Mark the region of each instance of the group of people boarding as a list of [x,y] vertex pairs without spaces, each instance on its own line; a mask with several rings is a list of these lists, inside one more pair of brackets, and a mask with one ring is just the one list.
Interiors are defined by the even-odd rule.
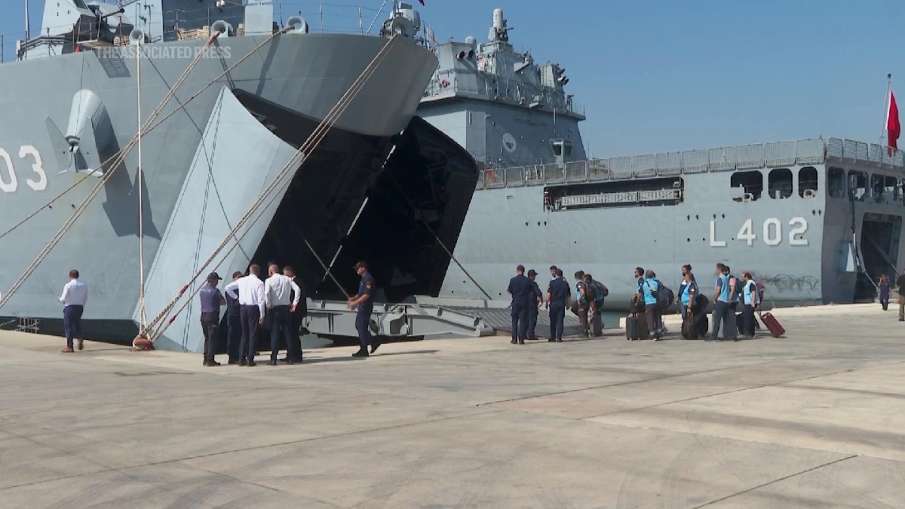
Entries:
[[[658,280],[654,271],[637,267],[634,274],[637,286],[637,292],[631,303],[632,314],[627,320],[627,340],[652,338],[658,342],[666,333],[661,316],[677,309],[682,319],[682,336],[687,339],[703,338],[709,341],[738,340],[739,335],[748,338],[754,337],[757,325],[755,313],[763,300],[763,286],[756,283],[751,272],[744,272],[741,278],[733,275],[729,266],[722,263],[716,263],[714,285],[709,297],[707,290],[699,286],[690,264],[682,265],[682,278],[676,299],[672,291]],[[707,316],[712,304],[713,325],[711,329]],[[645,319],[641,323],[639,315],[643,313]]]
[[545,296],[536,281],[537,272],[531,269],[526,274],[524,265],[517,265],[516,274],[509,282],[508,291],[512,298],[511,310],[512,326],[512,344],[525,344],[525,340],[537,340],[536,329],[540,306],[544,306],[549,312],[550,329],[549,342],[562,342],[566,311],[568,307],[579,319],[581,326],[580,334],[586,337],[602,337],[604,325],[602,318],[604,301],[609,292],[604,284],[596,280],[589,274],[579,271],[574,274],[576,281],[575,296],[573,300],[569,283],[565,280],[563,271],[554,265],[549,268],[551,279]]
[[[630,304],[631,313],[626,322],[626,337],[630,340],[651,338],[658,342],[667,332],[661,316],[678,311],[683,318],[682,336],[687,339],[703,338],[709,341],[738,340],[739,336],[754,337],[757,326],[755,314],[763,299],[763,286],[756,283],[750,272],[744,272],[740,278],[733,274],[729,266],[718,262],[712,289],[700,287],[689,264],[682,266],[682,281],[676,294],[660,281],[654,271],[636,267],[634,274],[636,288]],[[576,272],[574,297],[569,283],[565,281],[563,271],[554,265],[550,267],[551,280],[545,296],[536,281],[537,272],[520,265],[516,269],[516,274],[509,282],[508,291],[511,295],[512,344],[524,344],[526,340],[536,339],[537,318],[541,305],[549,310],[550,328],[549,342],[562,342],[566,310],[570,309],[579,319],[579,337],[603,337],[603,306],[609,291],[606,285],[583,271]],[[712,308],[713,326],[709,325],[708,314]]]

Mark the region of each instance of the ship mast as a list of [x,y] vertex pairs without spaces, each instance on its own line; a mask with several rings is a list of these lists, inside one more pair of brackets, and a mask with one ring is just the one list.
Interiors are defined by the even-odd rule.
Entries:
[[27,54],[28,42],[30,39],[30,27],[29,4],[29,0],[24,0],[25,22],[25,46],[23,55],[23,59],[27,59]]

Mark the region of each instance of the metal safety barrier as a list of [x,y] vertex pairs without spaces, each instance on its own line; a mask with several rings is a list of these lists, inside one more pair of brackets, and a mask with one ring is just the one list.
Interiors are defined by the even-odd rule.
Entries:
[[477,189],[487,189],[600,181],[619,179],[643,178],[746,169],[783,167],[787,166],[820,164],[831,158],[851,160],[887,168],[905,170],[905,152],[898,150],[891,151],[885,146],[837,138],[814,138],[798,140],[700,149],[677,152],[667,152],[559,163],[501,168],[486,168],[478,180]]

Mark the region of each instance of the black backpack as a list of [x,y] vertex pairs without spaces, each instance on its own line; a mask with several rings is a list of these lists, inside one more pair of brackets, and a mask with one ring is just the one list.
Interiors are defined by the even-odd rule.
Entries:
[[660,311],[665,311],[671,308],[675,301],[675,294],[671,289],[665,286],[662,282],[658,281],[659,285],[658,291],[654,293],[657,300],[657,305]]
[[593,280],[591,286],[593,289],[593,294],[594,302],[599,306],[603,305],[605,299],[608,295],[608,288],[604,284],[599,281]]

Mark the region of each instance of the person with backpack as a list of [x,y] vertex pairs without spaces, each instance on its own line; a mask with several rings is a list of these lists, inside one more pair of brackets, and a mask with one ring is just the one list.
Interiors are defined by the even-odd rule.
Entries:
[[723,338],[728,339],[737,339],[737,333],[732,306],[733,298],[737,303],[736,290],[734,286],[734,280],[730,275],[730,271],[729,267],[721,263],[717,263],[716,269],[715,292],[713,296],[714,307],[713,312],[713,326],[710,341],[720,341],[720,327],[723,326]]
[[750,272],[743,272],[742,294],[743,304],[741,333],[748,339],[755,337],[755,322],[754,313],[759,304],[757,285]]
[[699,291],[696,281],[689,265],[685,265],[682,269],[683,280],[680,286],[679,295],[679,303],[682,319],[682,334],[685,339],[698,339],[697,326],[695,322],[695,305]]
[[591,274],[585,274],[585,284],[588,290],[589,308],[589,321],[592,337],[601,337],[603,334],[603,324],[602,317],[604,300],[608,293],[608,289],[601,282],[594,280]]
[[585,273],[582,271],[577,271],[574,275],[576,282],[576,298],[571,311],[578,316],[580,324],[580,334],[586,338],[590,336],[589,331],[589,315],[591,298],[590,297],[590,292],[585,282]]
[[[689,297],[686,293],[688,289],[690,282],[686,276],[686,275],[691,273],[692,268],[690,264],[686,264],[681,267],[681,281],[678,293],[678,300],[679,312],[684,321],[689,301],[690,303]],[[691,279],[693,282],[693,275]]]
[[645,315],[649,333],[654,337],[654,341],[659,341],[661,338],[661,333],[660,304],[658,298],[661,285],[657,279],[654,270],[646,270],[644,279],[641,282],[641,292],[640,296],[643,300],[645,307]]

